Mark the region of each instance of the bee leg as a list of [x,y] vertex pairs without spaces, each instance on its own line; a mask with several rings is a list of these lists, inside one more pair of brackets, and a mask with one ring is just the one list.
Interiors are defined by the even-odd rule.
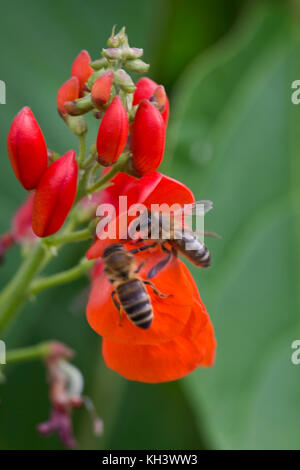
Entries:
[[148,281],[143,281],[144,284],[149,285],[151,286],[155,294],[162,298],[165,298],[173,296],[173,294],[167,295],[163,294],[157,290],[155,286],[154,286],[152,282]]
[[150,248],[152,248],[158,245],[158,242],[156,242],[150,245],[145,245],[139,248],[138,248],[131,250],[130,249],[130,253],[135,254],[139,252],[140,252],[144,251]]
[[141,262],[140,264],[135,271],[135,274],[139,273],[142,268],[145,264],[145,261]]
[[168,252],[168,254],[166,257],[151,268],[147,275],[147,279],[151,279],[156,276],[158,272],[164,268],[169,262],[172,256],[172,252]]
[[162,260],[150,269],[150,270],[147,275],[147,279],[151,279],[162,269],[168,264],[171,259],[172,255],[174,255],[174,251],[172,249],[172,251],[165,247],[165,246],[162,242],[161,246],[163,251],[164,251],[169,254]]
[[116,291],[114,291],[111,293],[111,297],[113,302],[119,313],[120,318],[120,322],[119,324],[121,327],[122,316],[121,312],[121,308],[120,303],[116,300],[115,295],[116,295]]

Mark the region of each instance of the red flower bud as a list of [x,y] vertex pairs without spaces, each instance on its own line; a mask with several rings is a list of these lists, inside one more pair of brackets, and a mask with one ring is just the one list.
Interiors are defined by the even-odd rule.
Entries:
[[75,150],[71,150],[54,162],[45,172],[37,188],[34,199],[32,228],[35,234],[40,237],[45,237],[56,233],[62,226],[73,204],[76,195],[77,185],[78,166],[75,157]]
[[80,86],[79,81],[77,77],[72,77],[66,81],[60,88],[58,91],[57,96],[57,104],[58,112],[62,115],[67,113],[66,109],[64,105],[67,101],[72,101],[78,98],[79,98]]
[[158,86],[159,85],[152,80],[146,77],[142,77],[136,84],[136,89],[134,93],[133,100],[133,104],[134,106],[139,104],[143,99],[145,99],[149,100]]
[[75,59],[72,65],[71,72],[71,76],[73,77],[74,76],[78,78],[80,85],[80,94],[82,95],[83,92],[85,88],[85,85],[87,81],[90,76],[94,71],[92,67],[90,65],[91,59],[89,54],[86,50],[82,50]]
[[133,155],[133,167],[138,171],[141,176],[156,170],[159,166],[162,160],[165,146],[165,126],[164,121],[159,110],[152,105],[148,100],[142,100],[140,103],[136,113],[135,119],[132,125],[131,144],[131,148]]
[[99,162],[105,166],[109,166],[117,161],[117,160],[123,151],[127,141],[129,128],[127,112],[121,101],[120,97],[116,96],[108,108],[101,122],[98,133],[97,140],[97,150],[99,157]]
[[92,100],[94,104],[96,107],[101,109],[101,106],[106,103],[109,99],[114,76],[112,71],[111,70],[106,72],[95,81],[92,87],[91,92]]
[[[133,105],[139,104],[141,100],[145,99],[149,100],[154,94],[158,86],[159,85],[152,80],[146,77],[142,77],[136,84],[136,89],[134,93],[133,100]],[[166,95],[166,100],[164,108],[161,112],[163,118],[166,126],[167,126],[168,122],[169,114],[169,101]]]
[[47,148],[43,134],[32,112],[29,107],[24,107],[17,115],[13,121],[8,134],[7,143],[7,147],[10,160],[13,170],[17,178],[26,190],[30,190],[36,188],[40,180],[48,165]]

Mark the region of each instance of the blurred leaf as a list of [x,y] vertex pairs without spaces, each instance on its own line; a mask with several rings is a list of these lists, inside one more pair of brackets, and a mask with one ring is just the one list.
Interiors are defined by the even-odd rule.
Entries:
[[214,369],[195,371],[183,384],[198,418],[199,429],[208,431],[211,448],[300,448],[299,427],[299,369],[291,363],[291,342],[300,337],[299,318],[299,233],[300,226],[299,195],[300,108],[291,104],[291,83],[300,76],[299,57],[299,28],[289,2],[278,4],[269,2],[254,10],[227,41],[188,68],[178,85],[174,109],[176,118],[170,131],[171,145],[173,152],[172,175],[187,183],[193,190],[197,198],[213,199],[215,210],[207,216],[206,227],[222,235],[222,240],[209,240],[213,263],[209,271],[193,270],[201,293],[214,322],[218,344],[217,359]]

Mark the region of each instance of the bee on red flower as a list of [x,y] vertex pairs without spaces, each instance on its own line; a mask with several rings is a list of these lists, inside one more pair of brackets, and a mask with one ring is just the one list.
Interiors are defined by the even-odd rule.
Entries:
[[[204,305],[201,300],[195,283],[188,269],[177,256],[173,256],[168,263],[156,272],[153,281],[156,289],[167,297],[159,297],[149,285],[145,286],[150,299],[153,313],[153,320],[150,329],[142,329],[135,325],[126,314],[123,318],[120,326],[119,312],[112,299],[113,286],[104,270],[105,260],[101,258],[107,246],[112,245],[112,240],[97,239],[86,255],[90,259],[99,259],[92,276],[92,289],[87,309],[87,318],[92,328],[103,337],[102,349],[105,361],[108,366],[128,379],[152,383],[175,380],[186,375],[199,366],[211,366],[214,361],[216,344],[212,325]],[[194,202],[194,195],[184,184],[159,173],[155,172],[138,179],[125,174],[119,174],[114,180],[112,185],[103,191],[103,200],[116,204],[118,195],[127,195],[128,204],[143,203],[147,208],[154,204],[190,204]],[[141,267],[138,275],[142,281],[147,281],[148,274],[165,259],[165,253],[159,244],[151,248],[135,251],[134,256],[136,265]],[[122,243],[127,252],[132,250],[132,243],[128,240]],[[117,212],[117,218],[123,216]]]

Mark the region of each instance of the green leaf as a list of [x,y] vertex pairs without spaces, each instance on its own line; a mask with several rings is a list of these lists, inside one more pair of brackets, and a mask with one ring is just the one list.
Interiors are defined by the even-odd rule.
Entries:
[[291,83],[300,77],[299,58],[299,25],[294,19],[294,14],[287,1],[285,5],[267,4],[252,11],[226,41],[190,66],[176,88],[174,110],[176,117],[170,130],[172,160],[171,174],[190,186],[198,199],[213,199],[215,210],[206,217],[206,228],[222,234],[222,240],[207,240],[212,256],[212,266],[209,271],[192,269],[198,284],[200,292],[214,323],[218,344],[216,365],[208,370],[198,370],[182,382],[198,419],[198,424],[213,448],[300,448],[299,417],[300,412],[299,389],[300,367],[291,364],[291,341],[300,338],[299,306],[300,164],[300,108],[291,103]]

